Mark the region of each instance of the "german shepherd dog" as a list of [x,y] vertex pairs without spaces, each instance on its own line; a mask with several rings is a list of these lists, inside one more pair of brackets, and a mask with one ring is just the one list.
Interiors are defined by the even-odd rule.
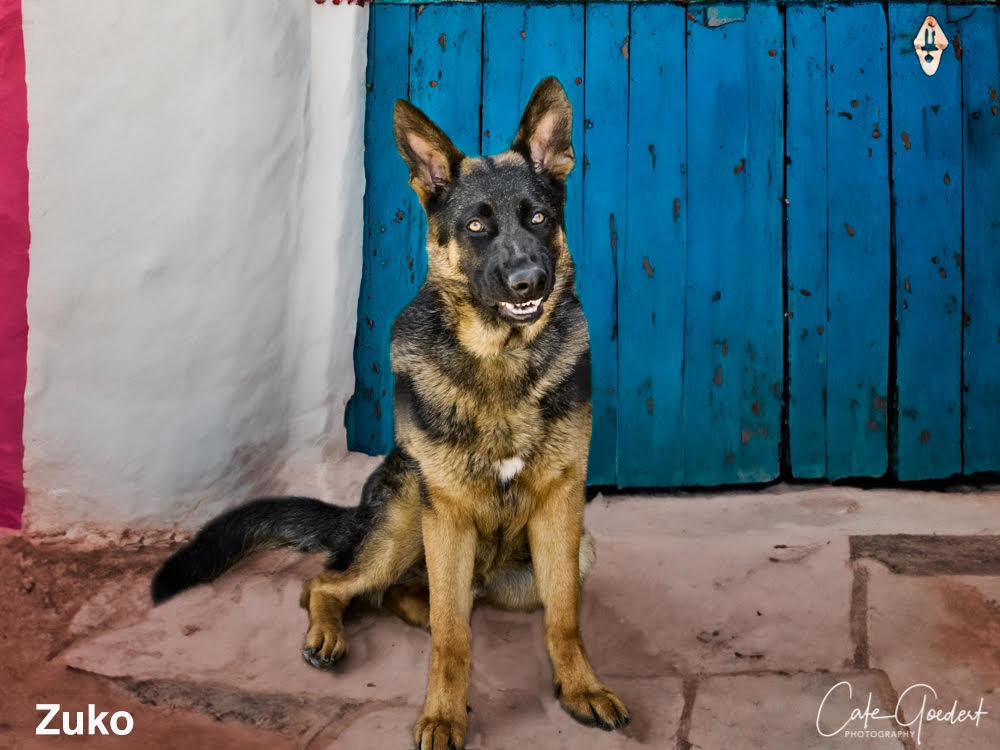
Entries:
[[394,106],[394,129],[397,146],[410,171],[409,182],[426,211],[428,268],[425,284],[394,322],[391,341],[396,447],[367,481],[358,507],[339,507],[309,498],[262,498],[227,512],[206,525],[190,543],[169,558],[153,579],[152,597],[157,604],[190,586],[213,579],[252,549],[280,545],[330,553],[326,572],[304,583],[300,602],[310,615],[303,653],[309,665],[329,669],[347,653],[341,615],[352,599],[365,598],[432,632],[432,646],[426,703],[412,734],[420,750],[462,748],[465,740],[470,663],[470,615],[474,602],[526,611],[544,606],[546,638],[558,700],[575,719],[610,730],[629,724],[629,713],[619,697],[596,677],[585,651],[579,627],[580,585],[595,560],[592,541],[583,526],[588,447],[591,430],[590,359],[587,325],[574,288],[574,267],[564,234],[565,181],[574,164],[571,105],[559,81],[548,77],[535,88],[510,149],[496,156],[466,157],[423,112],[401,99]]

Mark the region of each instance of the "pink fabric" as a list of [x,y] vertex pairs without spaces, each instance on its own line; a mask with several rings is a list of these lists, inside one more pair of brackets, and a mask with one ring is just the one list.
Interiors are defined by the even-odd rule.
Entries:
[[0,0],[0,526],[20,528],[24,503],[23,466],[24,449],[22,440],[27,346],[27,320],[26,305],[29,243],[27,145],[28,131],[24,48],[20,0]]

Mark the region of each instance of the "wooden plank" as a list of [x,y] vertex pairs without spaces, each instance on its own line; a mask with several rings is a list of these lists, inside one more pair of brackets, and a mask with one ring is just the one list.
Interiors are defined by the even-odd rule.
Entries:
[[[555,75],[564,87],[574,110],[573,142],[577,155],[577,162],[567,181],[565,225],[570,250],[576,258],[587,257],[583,242],[582,168],[584,104],[584,8],[582,4],[566,5],[504,4],[484,6],[484,26],[487,30],[483,58],[482,141],[484,153],[496,153],[507,149],[516,133],[522,111],[535,87],[544,77]],[[597,457],[589,478],[590,483],[603,483],[610,465]],[[598,374],[603,385],[605,375]]]
[[420,208],[408,184],[408,171],[396,150],[392,129],[392,110],[395,99],[407,97],[408,90],[408,44],[411,7],[377,4],[370,10],[365,128],[365,166],[366,176],[364,253],[354,357],[356,385],[346,416],[348,444],[351,449],[374,454],[387,453],[393,444],[392,399],[392,378],[387,357],[392,320],[411,295],[417,276],[400,260],[413,255],[419,241],[407,219]]
[[961,25],[964,123],[964,261],[964,472],[1000,471],[1000,176],[1000,18],[998,9],[980,8]]
[[389,358],[389,342],[392,322],[423,282],[426,272],[426,221],[423,211],[408,185],[408,172],[397,152],[392,133],[392,109],[395,98],[407,98],[423,110],[448,133],[458,147],[477,153],[479,146],[477,105],[480,100],[480,68],[467,62],[481,59],[482,9],[477,6],[416,8],[377,4],[371,10],[366,127],[366,170],[367,182],[365,206],[366,236],[355,355],[356,389],[348,414],[348,435],[350,448],[373,453],[386,453],[393,445],[392,396],[393,382]]
[[716,27],[688,23],[688,91],[687,132],[688,152],[687,277],[683,393],[686,484],[716,484],[764,481],[777,477],[782,375],[781,271],[782,121],[783,28],[776,6],[747,5],[745,20]]
[[619,228],[618,273],[619,378],[618,483],[623,486],[666,486],[683,484],[685,440],[682,409],[682,378],[684,347],[684,292],[686,257],[686,155],[685,10],[665,5],[633,6],[630,25],[627,178],[627,213],[623,228]]
[[825,12],[823,8],[802,6],[788,9],[786,13],[788,47],[786,51],[787,119],[786,171],[787,189],[787,287],[789,423],[789,459],[792,475],[798,478],[821,478],[826,474],[826,416],[825,412],[827,369],[827,210],[826,43]]
[[[476,155],[480,150],[478,106],[481,101],[482,11],[480,6],[462,5],[458,6],[429,6],[412,10],[410,32],[410,101],[428,115],[449,137],[457,148],[466,153]],[[407,302],[413,297],[426,276],[426,215],[416,202],[413,211],[406,219],[413,227],[412,235],[420,238],[406,249],[406,264],[413,269],[414,287],[405,291]]]
[[617,459],[618,335],[617,307],[618,303],[617,258],[626,211],[625,179],[628,155],[628,7],[622,4],[590,3],[585,8],[585,41],[584,100],[586,110],[576,115],[583,118],[583,143],[577,147],[577,169],[581,171],[583,200],[586,210],[582,216],[582,237],[573,247],[577,270],[577,284],[589,327],[592,357],[593,409],[593,430],[590,448],[589,482],[598,486],[616,483]]
[[740,416],[741,449],[737,454],[734,476],[738,482],[776,479],[780,472],[779,448],[782,414],[784,354],[783,329],[783,299],[781,279],[783,231],[784,164],[784,18],[776,5],[749,5],[746,18],[748,29],[746,64],[750,86],[748,91],[749,135],[746,170],[747,231],[747,266],[742,291],[746,294],[747,362],[741,376],[741,389],[733,408]]
[[942,4],[889,5],[892,141],[895,218],[897,359],[896,380],[898,410],[896,473],[900,480],[940,478],[961,472],[961,334],[962,151],[961,64],[949,50],[934,77],[924,74],[914,50],[913,40],[928,14],[937,17],[950,37],[957,30],[945,22],[948,12]]
[[828,7],[826,17],[828,77],[827,154],[829,188],[828,265],[829,318],[827,380],[827,478],[881,476],[887,471],[888,457],[885,408],[888,390],[890,225],[888,165],[888,81],[886,51],[886,18],[882,6],[869,2],[861,5]]
[[472,4],[440,7],[429,6],[412,10],[410,34],[410,101],[423,110],[451,139],[461,151],[475,155],[480,151],[478,106],[481,100],[482,16],[483,8]]

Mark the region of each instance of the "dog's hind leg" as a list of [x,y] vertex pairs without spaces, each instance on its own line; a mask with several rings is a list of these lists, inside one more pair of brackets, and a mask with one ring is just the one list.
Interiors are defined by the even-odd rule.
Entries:
[[343,632],[342,615],[354,597],[370,594],[380,595],[407,575],[410,570],[423,559],[419,491],[395,493],[378,515],[378,522],[363,541],[353,561],[346,570],[326,572],[304,583],[300,603],[309,612],[309,626],[303,648],[303,656],[308,663],[319,668],[330,668],[346,654],[347,647]]
[[430,628],[429,597],[429,591],[426,583],[415,581],[393,585],[386,593],[382,602],[382,607],[397,616],[409,625],[426,630]]

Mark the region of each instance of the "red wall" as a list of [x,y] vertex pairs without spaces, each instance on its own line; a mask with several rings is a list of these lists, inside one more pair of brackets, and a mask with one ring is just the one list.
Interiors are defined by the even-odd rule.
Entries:
[[27,333],[26,295],[27,291],[29,228],[28,222],[27,111],[24,50],[20,0],[0,0],[0,526],[19,528],[24,503],[22,435],[26,370]]

